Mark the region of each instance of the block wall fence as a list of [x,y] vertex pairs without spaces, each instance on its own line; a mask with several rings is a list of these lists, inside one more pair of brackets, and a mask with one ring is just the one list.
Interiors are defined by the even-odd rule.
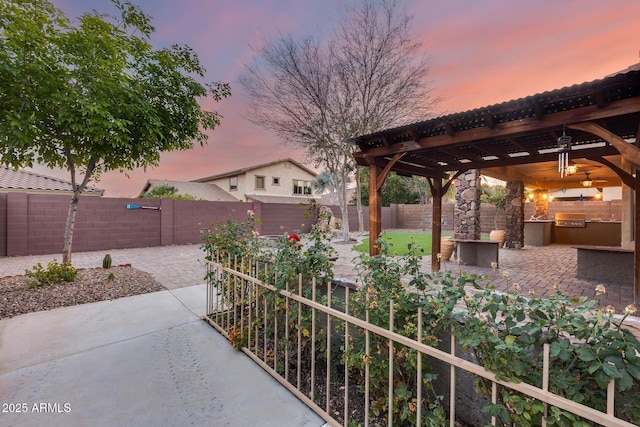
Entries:
[[[258,225],[258,231],[263,235],[277,235],[294,232],[308,232],[315,220],[315,214],[305,220],[304,215],[308,207],[289,204],[268,203],[189,201],[165,199],[158,200],[130,198],[83,197],[79,202],[72,247],[74,252],[201,243],[200,231],[216,223],[224,222],[228,219],[245,220],[249,208],[254,210],[263,223]],[[2,193],[0,197],[0,256],[16,256],[49,254],[61,252],[70,196],[62,196],[20,193]],[[393,205],[382,209],[382,229],[400,229],[431,230],[431,205]],[[613,215],[619,220],[622,212],[622,201],[549,202],[549,219],[556,213],[586,213],[587,219],[596,218],[608,219]],[[494,227],[495,207],[488,204],[481,204],[481,228],[483,233],[489,233]],[[442,215],[444,232],[453,230],[453,204],[443,204]],[[350,231],[358,230],[356,206],[349,206]],[[504,211],[497,211],[497,228],[505,226]],[[533,209],[532,203],[525,203],[525,220],[532,216]],[[364,230],[368,231],[368,207],[363,207]],[[126,209],[127,203],[161,209]],[[331,206],[335,217],[341,218],[340,208]]]
[[[315,214],[305,221],[304,216],[308,208],[291,204],[231,202],[190,201],[166,199],[159,200],[130,198],[82,197],[78,205],[72,245],[73,252],[96,251],[112,249],[191,244],[200,244],[200,230],[230,219],[245,221],[248,209],[254,209],[262,223],[258,225],[258,232],[263,235],[277,235],[294,232],[308,232],[315,220]],[[69,196],[16,193],[2,193],[0,197],[0,256],[16,256],[61,253],[66,221],[70,200]],[[350,230],[358,230],[356,208],[350,207]],[[126,209],[127,203],[161,209]],[[383,224],[389,227],[390,211],[386,207]],[[368,209],[364,208],[365,229],[368,229]],[[341,217],[339,207],[332,206],[335,217]]]

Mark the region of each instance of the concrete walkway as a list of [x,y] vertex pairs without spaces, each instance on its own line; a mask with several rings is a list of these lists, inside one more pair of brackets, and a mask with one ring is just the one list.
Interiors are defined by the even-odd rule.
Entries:
[[[205,310],[204,264],[200,261],[202,253],[197,245],[111,251],[115,264],[129,263],[154,275],[170,290],[114,300],[27,314],[0,321],[0,426],[306,426],[321,427],[325,422],[246,356],[230,347],[228,341],[200,319]],[[0,258],[1,275],[21,274],[36,262],[49,262],[52,256],[39,257]],[[103,253],[74,253],[74,264],[79,267],[100,266]]]

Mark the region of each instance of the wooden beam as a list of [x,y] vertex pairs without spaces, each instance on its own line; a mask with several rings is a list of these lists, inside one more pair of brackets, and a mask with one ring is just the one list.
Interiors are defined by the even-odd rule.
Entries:
[[495,125],[495,121],[491,112],[487,111],[484,113],[484,117],[485,125],[490,129],[494,129]]
[[376,240],[380,237],[381,231],[381,193],[380,189],[377,185],[378,178],[382,171],[380,167],[376,165],[370,165],[369,168],[369,255],[374,256],[379,254],[379,248],[376,243]]
[[608,142],[621,154],[623,158],[637,169],[640,169],[640,148],[632,144],[629,144],[617,135],[593,122],[584,122],[580,123],[576,123],[566,126],[571,129],[580,130],[591,133],[594,135],[598,136]]
[[624,184],[631,188],[635,188],[635,182],[633,176],[623,169],[606,159],[602,157],[589,157],[588,159],[598,162],[606,166],[618,175]]
[[491,145],[487,144],[479,145],[473,144],[473,146],[477,148],[477,149],[498,157],[501,159],[508,159],[511,157],[506,152],[493,148]]
[[441,243],[442,227],[441,223],[442,211],[442,198],[443,194],[442,187],[442,180],[438,178],[427,180],[431,190],[433,203],[432,204],[432,241],[431,268],[432,272],[436,272],[440,270],[440,260],[438,256],[441,252]]
[[481,173],[487,176],[505,181],[521,181],[527,184],[527,186],[541,188],[545,188],[546,184],[550,183],[538,180],[537,180],[526,174],[520,172],[515,168],[508,166],[502,166],[498,167],[482,168]]
[[451,137],[455,135],[455,131],[452,123],[451,122],[447,122],[446,124],[445,122],[445,131],[447,135],[451,136]]
[[544,110],[542,105],[539,100],[534,98],[533,101],[533,105],[535,113],[536,118],[539,120],[544,116]]
[[387,164],[377,178],[376,183],[376,191],[380,191],[382,186],[384,183],[388,174],[393,166],[397,163],[398,160],[408,153],[397,153]]
[[633,300],[634,304],[638,304],[638,296],[640,296],[640,175],[636,169],[635,199],[633,203],[634,212],[633,219],[633,235],[634,261],[633,266],[635,286],[634,285]]
[[[483,169],[507,166],[513,166],[525,164],[531,164],[557,160],[558,155],[555,151],[534,156],[523,156],[511,157],[504,159],[485,160],[482,162],[473,162],[467,163],[464,165],[470,169]],[[619,153],[613,146],[604,146],[595,148],[572,150],[571,153],[573,159],[598,156],[618,155]]]
[[[446,178],[448,175],[440,169],[435,169],[429,166],[417,165],[412,165],[407,162],[397,161],[390,170],[409,176],[418,176]],[[364,157],[360,157],[356,156],[356,161],[359,165],[368,166],[374,164],[383,169],[387,167],[389,160],[379,157],[370,157],[365,155]]]
[[479,162],[484,161],[481,157],[467,152],[462,152],[462,150],[454,148],[440,148],[439,151],[441,151],[450,155],[458,157],[467,159],[468,160]]
[[521,144],[510,138],[508,138],[508,141],[512,144],[525,151],[532,155],[536,155],[540,154],[538,150],[537,150],[533,147],[527,147]]

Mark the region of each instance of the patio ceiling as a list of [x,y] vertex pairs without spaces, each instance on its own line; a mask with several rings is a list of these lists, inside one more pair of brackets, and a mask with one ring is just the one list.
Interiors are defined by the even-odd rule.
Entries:
[[[581,187],[587,173],[594,182],[593,187],[620,186],[625,178],[627,185],[633,186],[632,176],[622,168],[640,163],[637,147],[633,146],[640,132],[640,63],[624,71],[600,80],[575,85],[469,111],[447,115],[424,121],[359,137],[352,140],[359,147],[355,154],[356,161],[363,166],[375,165],[406,175],[447,178],[453,173],[479,168],[484,175],[506,180],[522,180],[527,187],[549,189]],[[577,165],[577,173],[561,179],[558,169],[558,139],[564,132],[572,138],[569,159]],[[628,148],[631,152],[621,156]]]

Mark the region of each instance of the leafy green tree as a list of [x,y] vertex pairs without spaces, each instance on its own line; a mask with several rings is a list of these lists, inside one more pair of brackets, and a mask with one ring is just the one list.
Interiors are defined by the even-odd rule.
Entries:
[[497,227],[497,213],[499,209],[505,209],[506,205],[506,187],[502,185],[490,185],[484,182],[481,186],[480,202],[485,203],[490,203],[496,207],[496,214],[494,217],[494,229],[498,228]]
[[155,199],[160,199],[164,198],[180,200],[198,200],[196,197],[190,194],[180,194],[178,189],[174,186],[167,184],[162,184],[151,189],[140,196],[140,198]]
[[208,140],[205,131],[219,126],[221,117],[216,111],[203,111],[198,102],[199,98],[209,96],[218,101],[230,95],[230,85],[221,82],[200,83],[206,72],[190,47],[174,45],[168,48],[154,49],[148,40],[155,30],[146,14],[128,1],[112,0],[120,15],[114,18],[97,12],[85,13],[74,24],[48,1],[2,0],[0,6],[0,163],[16,168],[31,166],[36,162],[52,168],[66,168],[70,173],[74,192],[70,203],[63,248],[63,262],[70,263],[73,231],[79,197],[91,180],[97,180],[105,171],[130,169],[158,165],[161,152],[191,149],[196,141],[202,146]]
[[[389,206],[392,204],[416,204],[421,203],[424,199],[424,195],[419,192],[415,187],[414,178],[410,177],[401,176],[392,171],[388,175],[382,188],[382,206]],[[369,202],[369,170],[363,167],[360,172],[361,182],[361,199],[363,205],[368,206]],[[423,182],[426,188],[426,182]]]

